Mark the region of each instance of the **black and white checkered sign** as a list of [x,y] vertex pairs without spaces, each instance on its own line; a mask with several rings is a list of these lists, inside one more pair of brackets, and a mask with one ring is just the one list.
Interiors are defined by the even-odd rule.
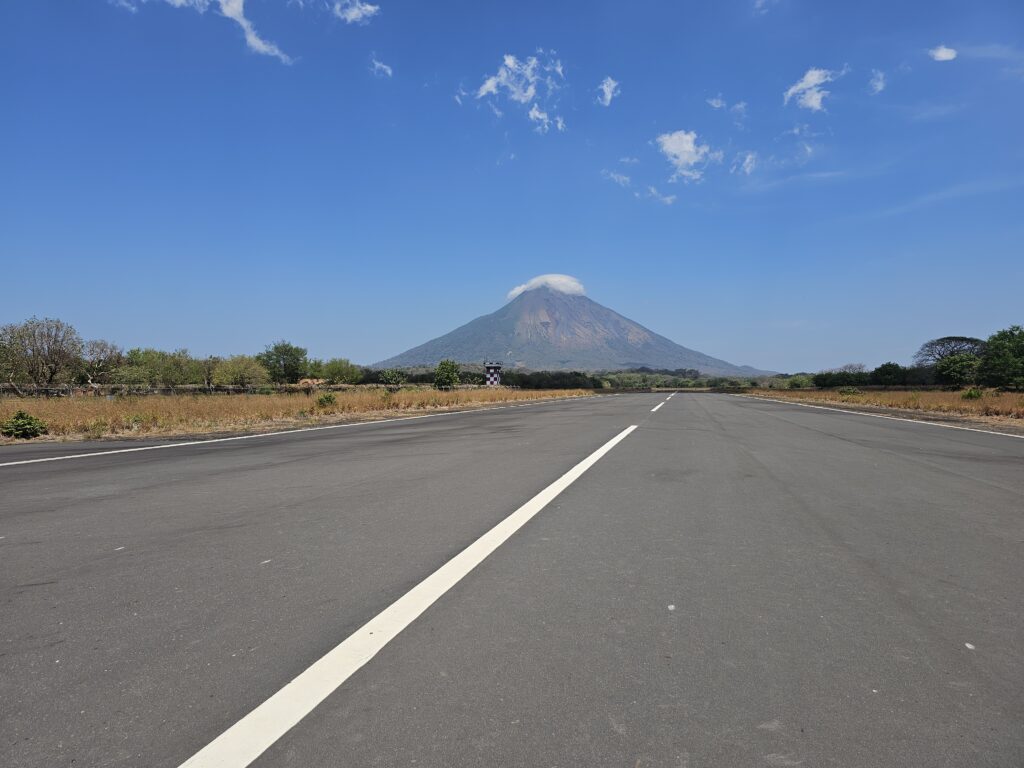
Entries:
[[501,380],[501,369],[497,367],[492,367],[488,366],[486,369],[486,386],[500,386]]

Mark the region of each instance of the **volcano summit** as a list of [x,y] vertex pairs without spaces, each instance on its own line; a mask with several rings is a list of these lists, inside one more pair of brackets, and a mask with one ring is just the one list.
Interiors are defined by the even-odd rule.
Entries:
[[533,370],[614,370],[645,367],[660,369],[695,368],[708,375],[739,376],[764,373],[748,366],[738,366],[682,346],[601,305],[584,295],[583,286],[574,278],[564,275],[542,275],[512,290],[507,304],[492,314],[482,316],[442,336],[375,364],[375,368],[433,366],[445,358],[464,363],[479,363],[485,360],[501,360],[505,365]]

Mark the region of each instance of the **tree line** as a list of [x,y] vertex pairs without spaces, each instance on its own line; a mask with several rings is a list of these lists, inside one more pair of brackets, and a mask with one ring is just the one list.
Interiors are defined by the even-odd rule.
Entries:
[[222,386],[257,387],[272,384],[295,384],[304,379],[317,379],[333,384],[357,384],[376,378],[376,374],[343,358],[324,360],[309,357],[305,348],[283,341],[268,345],[263,352],[253,355],[195,357],[185,349],[167,351],[150,348],[124,349],[106,340],[83,340],[73,326],[58,319],[32,317],[24,322],[0,326],[0,380],[15,386],[28,385],[41,389],[71,386],[176,387],[192,386],[209,387]]
[[820,388],[864,385],[899,386],[943,385],[956,387],[983,386],[1007,389],[1024,389],[1024,327],[1012,326],[993,334],[985,340],[962,336],[947,336],[925,342],[916,353],[910,366],[904,366],[894,362],[887,362],[869,371],[864,365],[852,364],[814,374],[811,378],[813,385]]

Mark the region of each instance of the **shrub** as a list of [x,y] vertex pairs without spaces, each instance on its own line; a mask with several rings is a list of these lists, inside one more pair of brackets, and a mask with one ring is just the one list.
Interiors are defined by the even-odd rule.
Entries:
[[379,382],[387,387],[389,391],[396,391],[404,384],[407,378],[403,372],[397,369],[384,369],[378,375]]
[[435,369],[434,376],[434,384],[437,389],[450,389],[456,386],[460,383],[458,364],[454,361],[449,359],[442,359]]
[[8,419],[0,424],[0,435],[22,439],[31,439],[47,433],[48,429],[46,423],[20,409]]
[[894,362],[887,362],[879,366],[871,372],[870,377],[871,383],[886,386],[892,386],[905,384],[907,376],[906,371],[902,366]]
[[317,406],[321,408],[327,408],[336,404],[336,396],[332,393],[328,392],[319,395],[317,399]]
[[355,384],[359,382],[362,377],[362,369],[348,360],[343,358],[334,358],[323,364],[322,371],[323,377],[332,384]]
[[982,399],[984,392],[980,389],[975,387],[971,387],[962,393],[961,398],[967,400],[971,400]]
[[838,393],[842,395],[853,395],[862,394],[862,391],[856,387],[842,387],[838,389]]

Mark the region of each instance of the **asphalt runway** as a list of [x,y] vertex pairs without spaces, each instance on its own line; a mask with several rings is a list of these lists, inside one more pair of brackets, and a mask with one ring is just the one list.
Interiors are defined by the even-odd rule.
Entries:
[[6,768],[77,766],[321,768],[344,766],[1011,766],[1024,766],[1024,439],[715,394],[679,393],[610,396],[234,440],[109,453],[146,444],[30,445],[0,449],[0,552],[0,764]]

